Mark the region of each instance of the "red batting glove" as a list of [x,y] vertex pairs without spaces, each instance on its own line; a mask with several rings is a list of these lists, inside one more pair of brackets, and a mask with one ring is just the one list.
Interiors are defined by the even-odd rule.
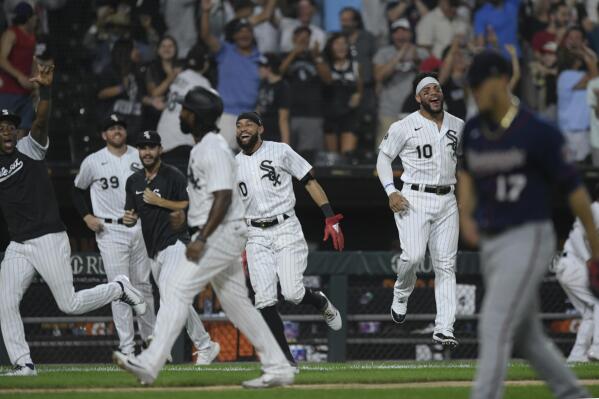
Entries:
[[595,260],[589,260],[587,263],[588,272],[589,278],[589,282],[590,288],[595,297],[599,298],[599,261]]
[[344,236],[339,223],[343,218],[343,214],[336,214],[335,216],[329,217],[325,219],[325,225],[324,236],[323,241],[327,241],[330,236],[332,238],[333,246],[335,250],[342,251],[344,248]]

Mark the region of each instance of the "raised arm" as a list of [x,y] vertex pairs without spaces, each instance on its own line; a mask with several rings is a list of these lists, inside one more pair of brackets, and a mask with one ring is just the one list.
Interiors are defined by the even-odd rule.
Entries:
[[200,36],[202,40],[208,47],[212,53],[216,53],[220,50],[221,44],[218,38],[212,35],[210,31],[210,13],[212,5],[212,0],[202,0],[201,7],[202,5],[202,11],[200,23]]
[[276,7],[277,0],[268,0],[260,13],[256,15],[252,15],[249,19],[250,24],[253,26],[257,25],[263,22],[267,21],[272,18]]
[[30,135],[39,145],[46,146],[48,142],[48,123],[50,115],[51,89],[53,78],[54,65],[42,64],[38,64],[38,75],[29,80],[39,86],[39,101],[36,112],[36,117],[32,124]]

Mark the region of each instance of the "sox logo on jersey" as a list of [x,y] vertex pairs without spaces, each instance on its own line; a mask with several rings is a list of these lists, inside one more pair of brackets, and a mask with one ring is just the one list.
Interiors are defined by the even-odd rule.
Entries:
[[266,172],[267,173],[262,176],[262,179],[267,178],[271,181],[273,182],[273,186],[276,186],[281,184],[280,178],[280,174],[277,174],[275,169],[272,165],[273,160],[263,160],[260,165],[260,169]]

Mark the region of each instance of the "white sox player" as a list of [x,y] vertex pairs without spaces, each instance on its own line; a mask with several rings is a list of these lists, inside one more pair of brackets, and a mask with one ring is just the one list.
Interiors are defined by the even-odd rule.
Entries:
[[[458,210],[455,195],[457,151],[463,128],[463,121],[443,110],[443,93],[440,85],[434,75],[420,73],[415,80],[415,95],[420,109],[392,125],[379,147],[377,170],[381,182],[389,198],[389,205],[394,214],[402,249],[391,309],[391,316],[396,323],[404,323],[407,310],[408,299],[413,290],[416,280],[416,267],[424,261],[425,253],[428,246],[435,274],[435,297],[437,312],[432,340],[452,348],[458,344],[453,332],[456,308],[456,291],[455,268],[459,229]],[[398,155],[404,168],[401,178],[403,185],[401,192],[395,188],[391,164]]]
[[4,376],[32,376],[37,374],[26,342],[23,324],[19,311],[19,303],[37,273],[41,276],[50,289],[61,311],[70,314],[82,314],[93,310],[119,299],[134,307],[136,313],[144,313],[146,307],[142,296],[130,283],[126,276],[117,276],[112,283],[99,285],[91,289],[75,292],[70,261],[71,250],[65,228],[60,218],[54,191],[44,159],[49,146],[48,131],[48,122],[50,111],[50,88],[53,78],[53,66],[40,63],[38,76],[31,80],[39,86],[39,104],[29,135],[17,141],[17,129],[21,118],[7,110],[0,111],[0,206],[7,224],[11,240],[0,267],[0,321],[3,338],[13,369]]
[[[225,139],[217,131],[216,123],[223,111],[222,99],[214,90],[198,87],[187,93],[182,103],[182,110],[180,115],[182,132],[193,134],[196,143],[191,152],[188,169],[189,208],[187,218],[189,226],[195,231],[186,250],[186,257],[171,274],[170,280],[166,284],[157,318],[154,338],[148,348],[137,357],[129,358],[116,351],[113,356],[114,361],[121,367],[137,376],[141,384],[151,384],[156,378],[189,314],[189,307],[195,295],[210,283],[218,296],[224,310],[228,317],[250,341],[256,349],[262,364],[263,375],[242,384],[249,389],[293,384],[295,375],[294,369],[285,357],[263,318],[249,300],[241,263],[241,254],[247,241],[247,228],[244,221],[245,211],[237,186],[237,165]],[[182,217],[178,222],[186,220]]]
[[[590,247],[582,223],[577,218],[565,243],[562,255],[559,260],[555,269],[556,276],[575,309],[581,314],[582,319],[578,329],[575,343],[567,359],[568,362],[586,362],[590,360],[599,361],[599,308],[597,300],[589,289],[589,281],[586,263],[591,257]],[[590,206],[596,226],[599,226],[599,186],[595,186],[594,193],[595,202]]]
[[339,330],[343,324],[338,311],[322,292],[304,288],[303,275],[307,266],[308,248],[300,223],[294,212],[295,202],[292,177],[302,182],[314,201],[322,210],[325,216],[325,240],[331,235],[335,249],[341,251],[344,245],[342,232],[339,225],[342,215],[335,215],[324,191],[312,174],[312,166],[287,144],[262,140],[261,135],[264,131],[262,120],[257,112],[248,112],[239,115],[236,124],[236,136],[238,144],[242,150],[236,157],[238,167],[239,191],[246,206],[246,222],[249,228],[246,250],[250,278],[255,294],[255,306],[259,309],[290,362],[295,362],[285,338],[283,324],[277,309],[278,295],[277,283],[280,283],[282,296],[292,304],[308,304],[314,306],[333,330]]
[[[117,275],[127,275],[135,287],[141,291],[148,306],[148,311],[138,321],[141,338],[145,341],[151,336],[155,321],[154,303],[150,278],[151,269],[140,227],[129,228],[123,224],[122,216],[125,203],[125,185],[128,177],[138,170],[142,169],[137,149],[126,144],[127,133],[125,121],[113,114],[106,118],[102,127],[102,136],[106,143],[106,147],[86,157],[83,161],[74,182],[73,198],[76,208],[88,227],[96,233],[96,239],[102,258],[108,281],[113,281]],[[119,348],[124,354],[133,354],[135,349],[133,316],[130,307],[123,303],[112,302],[113,319],[120,341]],[[85,193],[89,188],[91,196],[92,210],[86,204]]]

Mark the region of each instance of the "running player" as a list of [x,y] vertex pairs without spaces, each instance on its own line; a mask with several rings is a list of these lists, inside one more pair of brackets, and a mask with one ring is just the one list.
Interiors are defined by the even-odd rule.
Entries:
[[119,299],[133,307],[137,314],[144,314],[146,307],[143,297],[131,284],[126,276],[118,276],[110,283],[75,292],[70,261],[71,250],[65,228],[60,218],[54,191],[44,159],[49,145],[48,134],[48,121],[50,113],[50,87],[52,83],[54,66],[39,63],[39,75],[32,79],[39,87],[40,100],[37,109],[37,113],[29,135],[17,141],[16,132],[21,118],[7,110],[0,111],[0,206],[7,224],[11,239],[0,268],[0,323],[5,346],[14,369],[4,375],[15,376],[29,376],[37,374],[26,342],[23,324],[19,311],[19,304],[37,271],[49,287],[60,309],[67,314],[82,314],[93,310]]
[[[169,222],[169,216],[172,212],[185,210],[189,203],[186,187],[187,181],[184,175],[177,169],[161,161],[161,137],[156,131],[146,131],[141,134],[137,142],[139,157],[144,169],[132,174],[126,182],[126,201],[123,223],[128,226],[135,226],[139,218],[148,255],[151,260],[152,273],[161,293],[165,291],[164,285],[174,268],[185,259],[185,249],[190,239],[187,229],[173,230]],[[187,322],[187,331],[196,349],[196,365],[206,365],[211,363],[220,352],[220,344],[212,342],[193,306],[190,306]]]
[[[457,302],[455,269],[459,230],[458,209],[455,196],[457,153],[463,127],[462,120],[444,111],[443,106],[444,97],[440,84],[433,74],[419,74],[414,81],[416,101],[420,104],[420,109],[392,125],[380,145],[377,166],[379,178],[389,198],[389,205],[394,214],[402,249],[391,308],[391,317],[397,323],[404,323],[406,315],[408,299],[415,286],[417,266],[422,263],[428,246],[435,275],[435,297],[437,313],[433,335],[433,341],[452,348],[459,345],[453,334]],[[401,192],[395,188],[391,163],[397,156],[401,159],[404,171],[401,177],[403,184]]]
[[[130,229],[123,224],[122,216],[125,203],[125,185],[127,178],[141,167],[138,151],[133,147],[127,145],[127,124],[114,113],[104,120],[102,128],[102,137],[106,143],[106,147],[86,157],[81,164],[80,169],[74,181],[73,200],[76,208],[90,230],[96,233],[96,241],[101,254],[108,281],[113,281],[117,275],[125,275],[130,278],[134,286],[141,291],[148,306],[148,312],[138,318],[140,337],[146,342],[151,335],[155,322],[154,301],[150,279],[150,265],[140,227]],[[135,349],[133,316],[130,307],[120,302],[112,302],[113,321],[120,340],[120,351],[131,356]],[[93,211],[89,209],[86,199],[86,190],[90,191]]]
[[170,278],[163,286],[166,287],[158,314],[154,339],[146,350],[136,358],[128,358],[115,351],[113,359],[119,366],[135,375],[142,384],[151,384],[156,378],[189,314],[189,308],[195,295],[210,283],[215,291],[226,314],[255,347],[262,364],[263,376],[243,383],[243,387],[260,388],[293,384],[295,375],[294,369],[287,360],[262,317],[249,300],[241,263],[241,254],[245,246],[247,235],[247,228],[244,221],[245,211],[237,190],[236,163],[225,139],[217,133],[216,122],[223,112],[222,100],[215,91],[199,87],[189,91],[183,100],[180,118],[182,131],[193,135],[196,143],[191,153],[188,170],[188,190],[190,202],[188,214],[188,223],[194,233],[186,251],[186,258],[174,268]]
[[338,222],[344,217],[334,213],[323,189],[313,176],[311,165],[286,144],[262,140],[261,135],[264,131],[262,120],[256,112],[248,112],[239,115],[236,124],[236,140],[242,151],[236,157],[238,167],[239,191],[246,207],[246,222],[249,227],[246,251],[250,278],[255,294],[255,306],[259,309],[286,356],[291,362],[295,362],[285,338],[283,324],[277,309],[278,296],[277,283],[281,285],[281,292],[286,301],[296,304],[305,304],[316,307],[332,330],[340,330],[343,321],[338,311],[321,291],[313,291],[303,285],[303,275],[307,266],[308,248],[301,226],[294,212],[295,198],[292,182],[293,176],[303,183],[310,196],[321,209],[325,218],[325,240],[331,235],[335,250],[343,250],[344,238]]
[[[565,141],[559,131],[521,106],[509,89],[511,65],[500,53],[485,51],[475,56],[468,74],[468,81],[479,110],[479,115],[470,120],[465,127],[463,138],[465,170],[459,172],[460,226],[463,240],[473,246],[480,245],[481,264],[485,285],[485,294],[478,323],[479,349],[478,369],[471,395],[472,399],[496,399],[502,397],[506,368],[513,349],[530,362],[557,398],[585,398],[590,396],[566,365],[562,356],[545,334],[539,315],[539,286],[555,253],[556,238],[551,220],[551,195],[553,185],[557,184],[567,196],[573,213],[579,217],[589,241],[592,259],[599,260],[599,239],[591,210],[589,196],[573,166],[564,159]],[[596,274],[596,262],[591,269]],[[590,281],[597,286],[596,278]]]

